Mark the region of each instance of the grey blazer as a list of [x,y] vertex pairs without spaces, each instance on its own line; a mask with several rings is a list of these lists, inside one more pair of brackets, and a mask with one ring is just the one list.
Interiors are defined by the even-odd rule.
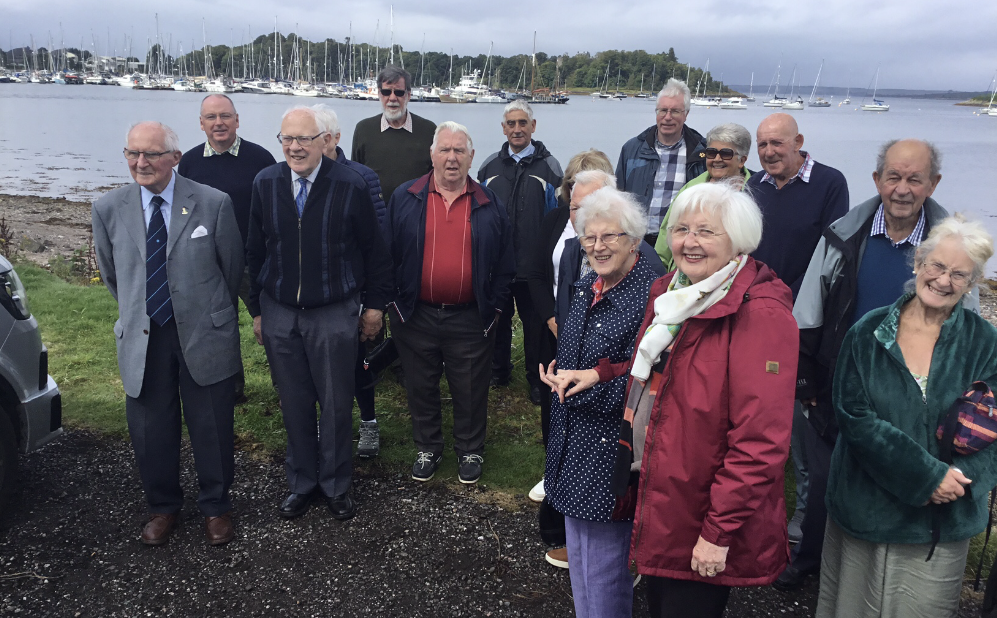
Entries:
[[[236,374],[241,368],[240,344],[238,327],[237,294],[244,267],[243,245],[231,200],[225,193],[177,175],[167,245],[167,272],[175,319],[185,362],[193,379],[201,386],[212,384]],[[92,205],[94,245],[103,282],[119,304],[119,318],[114,326],[120,374],[126,394],[132,397],[140,396],[144,377],[150,319],[146,313],[146,231],[139,184],[135,183],[107,192]],[[192,234],[201,227],[208,233],[192,239]]]

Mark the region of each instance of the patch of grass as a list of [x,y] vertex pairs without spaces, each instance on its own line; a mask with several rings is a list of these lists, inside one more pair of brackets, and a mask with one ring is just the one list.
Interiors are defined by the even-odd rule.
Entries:
[[[65,425],[72,427],[83,427],[126,438],[125,398],[119,374],[112,327],[117,317],[117,305],[103,285],[78,285],[23,261],[16,267],[27,289],[31,308],[40,326],[42,338],[49,349],[50,371],[62,390]],[[488,428],[482,486],[514,494],[527,492],[542,477],[544,454],[541,438],[539,407],[530,404],[525,377],[522,371],[522,334],[520,325],[515,321],[513,358],[518,367],[509,387],[490,390]],[[286,447],[286,436],[276,393],[272,387],[265,352],[252,335],[252,319],[240,305],[240,331],[248,402],[235,408],[235,428],[238,447],[265,457],[282,458]],[[389,370],[376,388],[376,407],[382,442],[381,455],[371,463],[355,460],[358,468],[408,475],[415,455],[405,393]],[[446,456],[434,482],[445,483],[456,479],[456,456],[452,449],[452,405],[443,379],[443,407]],[[359,413],[354,413],[354,424],[358,431]],[[74,282],[86,278],[70,276]]]

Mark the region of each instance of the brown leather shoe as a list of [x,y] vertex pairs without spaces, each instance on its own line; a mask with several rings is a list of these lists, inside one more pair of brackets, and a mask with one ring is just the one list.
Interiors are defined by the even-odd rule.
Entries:
[[154,546],[164,545],[168,540],[177,523],[178,517],[178,513],[168,514],[157,513],[152,515],[151,518],[144,526],[140,539],[143,544]]
[[231,512],[219,516],[211,517],[205,517],[205,530],[207,543],[213,546],[226,544],[234,539],[234,533],[231,516]]

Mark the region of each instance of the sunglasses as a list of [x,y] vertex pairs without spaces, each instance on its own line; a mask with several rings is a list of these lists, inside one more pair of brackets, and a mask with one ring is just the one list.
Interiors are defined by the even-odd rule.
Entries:
[[709,160],[714,160],[719,153],[722,160],[730,160],[734,157],[735,153],[732,149],[728,148],[721,149],[711,148],[706,148],[701,155],[702,156]]
[[390,97],[393,93],[397,98],[402,98],[406,95],[407,91],[403,89],[380,88],[380,94],[385,97]]

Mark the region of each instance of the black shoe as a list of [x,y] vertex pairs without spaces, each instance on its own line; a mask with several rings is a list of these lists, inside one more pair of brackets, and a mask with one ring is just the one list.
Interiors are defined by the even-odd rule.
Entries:
[[490,386],[493,388],[501,387],[505,387],[509,385],[511,380],[511,376],[505,375],[493,374],[490,381]]
[[311,494],[304,494],[290,493],[279,507],[279,515],[287,519],[291,519],[305,514],[309,510],[311,499]]
[[326,501],[333,518],[340,520],[347,520],[353,518],[356,513],[356,504],[348,492],[340,496],[327,498]]
[[466,454],[459,457],[458,462],[458,480],[463,484],[472,484],[477,483],[480,478],[482,472],[483,456],[476,454]]
[[428,481],[433,478],[442,459],[442,453],[438,454],[420,451],[414,464],[412,470],[412,478],[417,481],[424,482]]
[[542,401],[542,392],[539,386],[531,386],[529,396],[531,402],[535,405],[541,405]]
[[807,574],[800,571],[792,565],[788,565],[786,568],[773,583],[771,587],[783,592],[789,592],[797,590],[801,588],[807,576]]

